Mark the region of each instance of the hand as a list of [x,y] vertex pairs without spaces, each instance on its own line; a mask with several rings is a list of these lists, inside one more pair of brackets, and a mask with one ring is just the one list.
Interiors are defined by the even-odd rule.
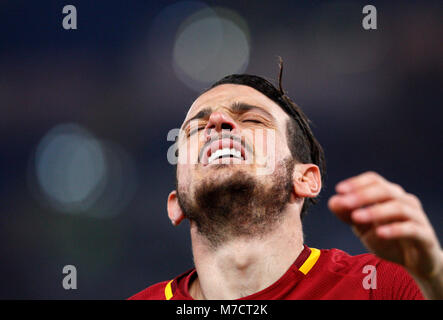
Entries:
[[336,187],[337,194],[330,198],[328,206],[340,219],[351,225],[354,232],[368,249],[380,257],[404,266],[414,278],[428,280],[438,274],[443,273],[443,253],[435,233],[417,197],[404,191],[403,188],[386,180],[375,172],[367,172],[358,176],[350,178],[339,183]]

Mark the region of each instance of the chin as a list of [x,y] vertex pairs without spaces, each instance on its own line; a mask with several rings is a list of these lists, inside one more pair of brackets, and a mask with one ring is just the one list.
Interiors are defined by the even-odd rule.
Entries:
[[211,175],[212,173],[223,172],[223,176],[224,175],[231,173],[237,173],[242,172],[254,175],[256,168],[254,165],[248,164],[225,164],[220,163],[216,164],[213,164],[203,167],[201,171],[203,177],[205,177]]
[[222,182],[232,178],[240,174],[244,175],[245,174],[252,177],[256,175],[254,174],[255,170],[255,167],[251,165],[241,164],[212,164],[207,166],[203,167],[199,174],[202,180],[208,180]]

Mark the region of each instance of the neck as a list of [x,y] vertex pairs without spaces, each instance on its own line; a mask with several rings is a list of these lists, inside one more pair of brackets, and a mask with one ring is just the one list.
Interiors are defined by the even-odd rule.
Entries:
[[194,299],[227,299],[231,300],[247,296],[264,289],[274,283],[286,272],[296,259],[303,249],[303,234],[299,214],[293,211],[287,213],[275,228],[267,234],[256,238],[238,238],[227,241],[214,250],[204,237],[198,233],[195,223],[191,223],[191,236],[194,261],[198,276],[196,280],[192,283],[189,290],[191,295]]

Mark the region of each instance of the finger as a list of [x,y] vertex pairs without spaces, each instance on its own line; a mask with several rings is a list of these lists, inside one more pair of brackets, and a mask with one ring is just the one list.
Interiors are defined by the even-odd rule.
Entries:
[[409,203],[411,206],[419,208],[422,208],[422,206],[421,202],[418,197],[412,194],[408,193],[407,193],[403,196],[405,201],[405,202]]
[[358,224],[365,223],[380,224],[384,224],[395,221],[403,221],[410,220],[421,224],[423,214],[420,209],[413,207],[403,200],[393,200],[354,210],[351,214],[351,218],[353,222]]
[[429,244],[430,240],[429,233],[426,228],[423,227],[412,221],[407,221],[405,222],[396,222],[389,224],[378,226],[376,229],[376,235],[381,238],[386,239],[407,239],[415,241],[424,245]]
[[341,220],[346,223],[350,224],[352,223],[351,216],[351,211],[341,204],[340,199],[338,195],[334,195],[329,199],[328,204],[329,209]]
[[399,186],[388,182],[384,183],[378,184],[372,184],[349,193],[336,195],[330,199],[330,208],[335,212],[342,212],[354,210],[360,207],[371,205],[376,203],[403,197],[404,193],[403,189]]
[[440,265],[439,261],[434,258],[440,255],[441,249],[433,229],[421,226],[411,221],[405,222],[398,222],[377,227],[375,231],[377,236],[383,240],[392,241],[392,240],[398,243],[403,243],[402,247],[409,246],[414,246],[407,249],[408,253],[404,256],[404,260],[402,264],[414,263],[418,267],[413,269],[414,273],[423,275],[427,277],[433,276],[441,268],[437,267]]
[[342,181],[336,185],[336,191],[339,193],[347,193],[352,191],[372,184],[379,183],[387,182],[382,176],[377,173],[372,171],[368,171],[357,176],[352,177]]

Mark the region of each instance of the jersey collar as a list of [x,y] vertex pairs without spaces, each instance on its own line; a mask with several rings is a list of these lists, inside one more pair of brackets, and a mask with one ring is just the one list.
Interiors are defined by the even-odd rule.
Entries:
[[[278,299],[279,294],[284,291],[285,287],[293,287],[309,273],[319,259],[321,251],[315,248],[310,248],[304,244],[304,248],[292,265],[282,277],[270,286],[256,293],[240,299],[240,300],[259,299]],[[183,274],[168,282],[165,287],[165,299],[169,300],[174,297],[177,299],[186,300],[192,300],[188,290],[190,285],[197,275],[195,267]]]

